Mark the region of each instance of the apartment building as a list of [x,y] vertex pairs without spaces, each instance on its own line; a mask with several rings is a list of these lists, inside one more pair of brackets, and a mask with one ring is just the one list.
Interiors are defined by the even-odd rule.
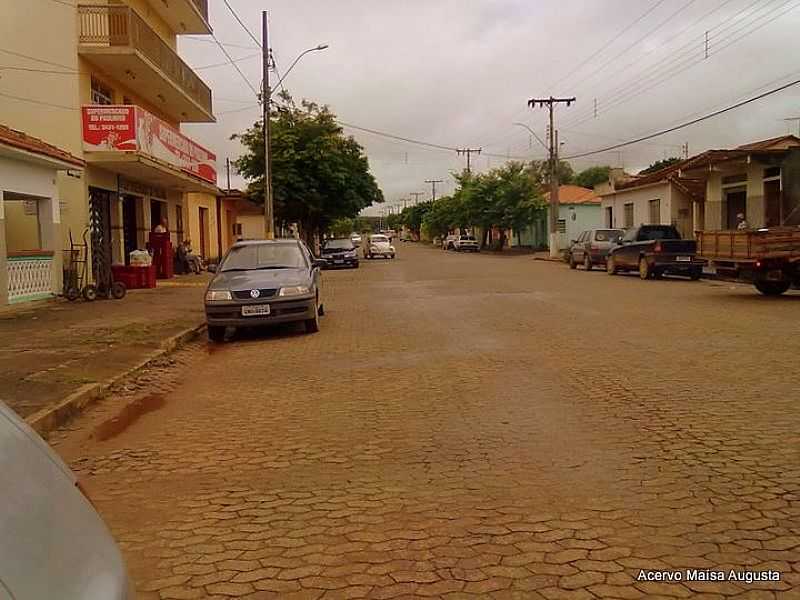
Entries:
[[[178,35],[210,35],[207,0],[126,0],[55,2],[48,0],[6,0],[0,8],[0,124],[80,160],[52,172],[53,199],[11,188],[0,178],[0,225],[15,235],[0,236],[7,248],[0,248],[0,261],[6,262],[6,255],[36,251],[52,254],[49,266],[39,260],[39,287],[32,292],[38,296],[60,291],[61,250],[89,229],[95,274],[105,272],[112,263],[125,263],[131,250],[144,248],[155,225],[165,223],[175,245],[192,231],[194,248],[212,260],[217,254],[218,215],[215,154],[179,131],[182,122],[214,122],[211,91],[198,74],[182,60],[177,51]],[[16,290],[0,290],[0,303],[20,297]],[[3,210],[17,200],[25,203],[25,210]],[[42,236],[42,215],[46,215],[48,235]],[[42,277],[42,268],[49,268],[51,277]],[[21,281],[31,293],[29,282]],[[0,264],[6,272],[11,266]]]

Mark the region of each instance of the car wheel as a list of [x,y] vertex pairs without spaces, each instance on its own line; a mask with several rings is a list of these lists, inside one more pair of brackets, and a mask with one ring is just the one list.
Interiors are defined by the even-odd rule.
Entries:
[[641,279],[644,280],[650,279],[653,275],[653,271],[650,266],[645,257],[641,257],[639,263],[639,274]]
[[324,316],[325,314],[324,304],[320,304],[318,307],[317,312],[319,316]]
[[568,262],[570,269],[574,269],[573,270],[577,268],[577,264],[575,260],[574,255],[570,253]]
[[215,326],[209,325],[207,328],[207,332],[209,340],[216,343],[220,343],[224,341],[226,330],[226,326]]
[[306,333],[314,333],[318,332],[320,328],[319,317],[319,307],[314,312],[314,317],[304,321],[304,325]]
[[761,293],[768,296],[777,296],[786,292],[790,286],[789,282],[756,281],[754,284],[757,290]]
[[591,271],[592,269],[592,262],[590,257],[587,253],[584,258],[584,270],[587,271]]
[[618,273],[618,269],[615,263],[615,260],[613,256],[608,256],[606,263],[606,270],[609,275],[615,275]]
[[652,272],[652,277],[657,280],[659,280],[663,279],[664,273],[664,271],[654,269]]
[[700,279],[702,275],[702,269],[695,269],[691,271],[689,276],[692,281],[696,281]]

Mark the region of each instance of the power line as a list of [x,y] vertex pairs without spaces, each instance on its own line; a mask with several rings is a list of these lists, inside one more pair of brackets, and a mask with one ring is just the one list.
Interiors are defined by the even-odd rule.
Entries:
[[35,104],[45,106],[67,110],[74,111],[79,111],[79,108],[63,105],[46,102],[37,100],[30,98],[21,97],[0,92],[0,96],[8,98],[13,100]]
[[46,69],[40,69],[23,67],[13,66],[0,66],[0,71],[5,70],[15,71],[30,72],[49,74],[74,75],[78,75],[79,71],[50,70]]
[[[224,62],[211,64],[202,66],[194,67],[195,70],[201,70],[214,68],[226,66],[230,64],[227,60]],[[260,57],[262,53],[255,53],[239,58],[234,59],[234,62],[242,62],[256,57]]]
[[227,42],[218,42],[214,40],[210,40],[203,37],[197,37],[189,35],[181,36],[181,40],[187,40],[204,43],[220,43],[224,46],[234,48],[251,50],[260,48],[260,46],[256,47],[251,45],[244,45],[235,43]]
[[659,0],[654,4],[644,13],[628,25],[621,31],[613,37],[608,40],[602,47],[589,55],[578,65],[547,88],[551,89],[565,81],[593,59],[600,55],[604,51],[612,44],[619,39],[633,27],[644,19],[662,4],[666,0]]
[[239,24],[250,37],[254,42],[258,48],[262,48],[262,44],[258,39],[247,27],[227,0],[223,0],[225,5],[234,17]]
[[609,151],[624,147],[661,136],[698,123],[725,113],[745,105],[764,98],[794,86],[800,83],[800,79],[798,79],[745,100],[703,116],[675,126],[632,140],[592,151],[572,155],[564,157],[564,160],[569,160]]
[[211,33],[213,39],[217,44],[220,49],[228,60],[229,63],[234,67],[241,77],[246,83],[256,97],[258,98],[259,94],[256,89],[245,75],[225,48],[219,41],[213,33]]
[[74,70],[73,67],[66,65],[42,59],[28,55],[20,53],[6,49],[0,48],[0,52],[14,56],[27,59],[44,64],[47,64],[53,66],[61,67],[70,71]]

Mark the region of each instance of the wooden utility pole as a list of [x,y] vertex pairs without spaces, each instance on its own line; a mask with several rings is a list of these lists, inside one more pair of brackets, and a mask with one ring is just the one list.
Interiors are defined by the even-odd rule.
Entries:
[[482,148],[473,149],[469,148],[465,148],[463,149],[456,149],[458,155],[466,155],[467,159],[467,172],[471,173],[471,153],[481,154]]
[[441,180],[425,180],[426,183],[430,183],[432,187],[432,201],[436,201],[436,184],[438,183],[442,183],[445,181]]
[[226,157],[226,164],[227,186],[227,192],[229,195],[231,190],[230,177],[230,159]]
[[528,101],[528,106],[532,108],[548,106],[549,112],[549,157],[550,167],[549,171],[550,187],[549,227],[550,233],[550,258],[559,258],[560,254],[559,247],[558,217],[560,205],[559,199],[558,160],[557,135],[554,128],[554,105],[561,103],[565,104],[569,107],[576,99],[575,97],[567,98],[556,98],[552,97],[546,98],[533,98]]
[[419,201],[419,197],[423,195],[423,193],[421,192],[413,192],[409,194],[412,196],[414,196],[414,204],[417,204]]
[[265,239],[274,239],[274,221],[271,165],[270,152],[270,118],[271,90],[269,81],[270,55],[268,39],[268,19],[266,11],[262,11],[262,90],[262,110],[265,166],[264,195]]

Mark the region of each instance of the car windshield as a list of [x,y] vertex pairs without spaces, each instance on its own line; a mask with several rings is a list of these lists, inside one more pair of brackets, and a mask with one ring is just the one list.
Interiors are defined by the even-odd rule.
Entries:
[[388,238],[386,236],[380,235],[376,235],[371,237],[371,241],[374,242],[379,243],[384,242],[388,242]]
[[231,271],[287,268],[303,268],[307,266],[303,253],[298,245],[293,243],[264,243],[262,244],[250,244],[233,247],[223,262],[220,271],[224,272]]
[[622,231],[618,230],[597,230],[595,233],[594,240],[600,242],[613,241],[617,241],[623,235]]
[[329,250],[349,250],[353,248],[352,240],[346,239],[335,239],[326,241],[324,245],[324,249]]
[[641,228],[638,239],[645,240],[680,239],[680,236],[675,228],[670,226],[658,227],[651,227]]
[[466,235],[468,236],[462,236],[461,235],[460,240],[465,241],[475,241],[475,237],[470,235]]

